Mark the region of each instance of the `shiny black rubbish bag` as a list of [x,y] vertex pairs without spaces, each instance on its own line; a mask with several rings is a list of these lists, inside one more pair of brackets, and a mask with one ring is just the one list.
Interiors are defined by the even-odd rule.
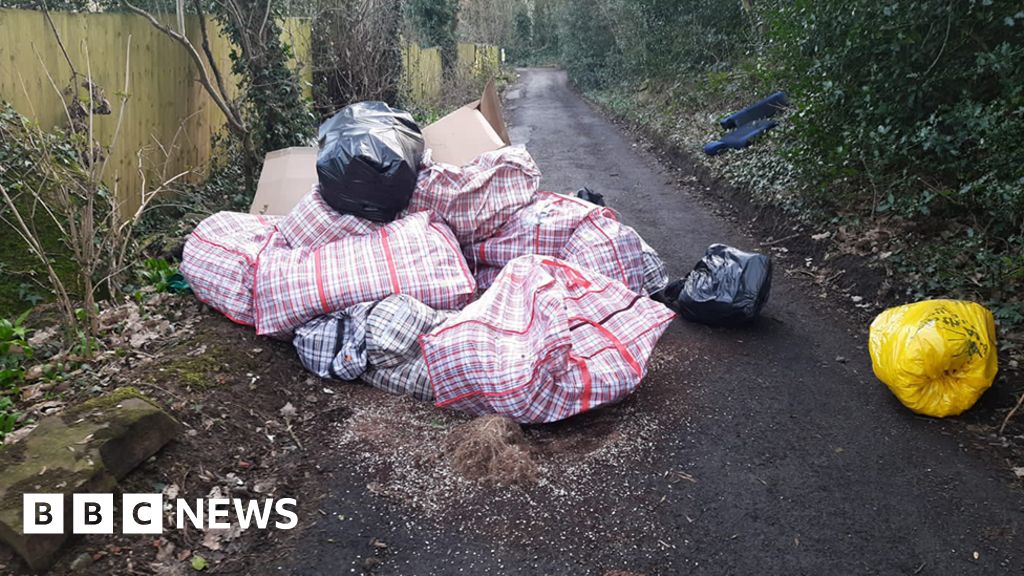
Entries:
[[711,325],[736,325],[750,322],[756,318],[768,299],[771,287],[772,263],[768,256],[746,252],[721,244],[713,244],[687,277],[669,284],[657,298],[678,312],[683,319]]
[[392,108],[385,103],[369,101],[347,106],[321,125],[319,131],[317,169],[321,195],[326,203],[339,212],[354,215],[378,222],[390,222],[408,206],[416,184],[418,168],[424,149],[424,142],[420,129],[409,113]]

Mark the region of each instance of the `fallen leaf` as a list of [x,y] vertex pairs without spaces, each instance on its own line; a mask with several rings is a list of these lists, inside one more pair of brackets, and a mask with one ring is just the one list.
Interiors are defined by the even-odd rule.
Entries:
[[178,495],[180,490],[177,484],[172,483],[166,486],[163,490],[163,494],[167,500],[172,500],[176,499]]
[[172,559],[176,547],[172,542],[165,540],[161,540],[157,547],[156,560],[159,562],[166,562]]
[[[204,536],[202,542],[202,546],[210,550],[216,551],[221,550],[224,544],[240,536],[242,532],[241,527],[236,523],[232,523],[229,528],[223,529],[208,529],[204,532]],[[211,499],[219,499],[224,497],[228,494],[228,490],[223,490],[218,486],[214,486],[206,498]]]
[[276,478],[271,477],[262,479],[256,481],[253,486],[253,491],[260,494],[268,494],[273,492],[276,486]]
[[32,430],[36,428],[37,424],[31,424],[9,433],[3,439],[2,445],[10,445],[15,443],[29,434]]
[[192,568],[196,571],[201,571],[206,569],[208,565],[206,559],[201,556],[197,554],[192,556],[191,563]]

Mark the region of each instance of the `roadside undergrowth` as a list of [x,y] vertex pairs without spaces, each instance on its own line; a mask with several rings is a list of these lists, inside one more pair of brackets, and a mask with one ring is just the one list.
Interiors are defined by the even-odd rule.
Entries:
[[702,151],[703,145],[722,135],[716,120],[770,92],[771,87],[737,73],[718,73],[668,86],[649,83],[634,91],[617,88],[589,91],[584,94],[614,116],[653,137],[661,147],[686,155],[687,159],[742,192],[756,205],[778,209],[794,222],[806,228],[816,242],[825,242],[830,253],[856,256],[883,278],[881,291],[870,296],[879,307],[928,298],[961,298],[981,302],[993,310],[1000,333],[1001,351],[1007,354],[1007,367],[1017,368],[1024,348],[1024,269],[1018,261],[1022,253],[1017,238],[999,239],[987,234],[983,223],[921,215],[914,220],[858,203],[837,204],[834,199],[813,191],[801,175],[800,167],[787,158],[786,145],[791,136],[791,114],[780,115],[779,127],[747,149],[707,157]]
[[[963,219],[916,214],[914,218],[883,208],[889,193],[879,185],[873,205],[855,202],[842,203],[836,198],[865,196],[837,193],[834,197],[815,191],[800,169],[787,155],[787,147],[795,137],[792,126],[796,112],[790,111],[778,117],[779,126],[746,149],[707,157],[701,147],[723,134],[716,121],[777,89],[741,67],[730,72],[709,73],[669,84],[647,81],[638,88],[615,87],[584,91],[584,95],[612,116],[645,135],[667,155],[677,155],[701,172],[737,191],[731,199],[752,204],[760,214],[769,209],[787,226],[775,226],[765,241],[774,251],[788,245],[795,253],[815,255],[815,264],[823,266],[816,279],[846,286],[850,304],[867,318],[887,307],[928,298],[958,298],[986,304],[996,318],[999,346],[1002,388],[993,413],[984,409],[981,423],[1000,427],[1008,411],[1024,392],[1018,369],[1024,358],[1024,248],[1020,237],[1000,238],[966,215]],[[1024,422],[1012,422],[1001,427],[1010,437],[1024,429]],[[856,261],[854,274],[844,274],[843,269]]]

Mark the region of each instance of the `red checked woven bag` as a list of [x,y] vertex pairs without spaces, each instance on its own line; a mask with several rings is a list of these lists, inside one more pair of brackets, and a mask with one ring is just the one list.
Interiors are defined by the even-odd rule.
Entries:
[[187,280],[197,298],[225,315],[236,323],[251,326],[255,323],[253,311],[253,290],[254,276],[259,256],[269,245],[280,241],[281,235],[274,232],[278,217],[254,215],[230,212],[220,212],[203,220],[192,233],[185,245],[180,271]]
[[437,406],[453,408],[474,414],[501,413],[523,424],[556,421],[620,399],[632,392],[646,374],[646,362],[660,336],[675,314],[666,307],[629,289],[621,282],[551,257],[525,256],[509,262],[486,293],[440,327],[420,338]]
[[347,237],[315,248],[301,247],[270,249],[262,255],[256,275],[255,291],[256,333],[263,335],[287,336],[296,328],[315,317],[344,309],[358,303],[379,301],[393,294],[407,294],[435,309],[460,309],[471,300],[476,290],[476,285],[450,229],[424,211],[390,223],[369,234]]

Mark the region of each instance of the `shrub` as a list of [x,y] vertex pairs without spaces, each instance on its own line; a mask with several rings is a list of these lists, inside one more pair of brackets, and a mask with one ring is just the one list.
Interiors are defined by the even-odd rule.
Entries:
[[[769,56],[780,84],[792,93],[797,106],[791,151],[818,189],[844,193],[844,199],[862,203],[868,184],[888,190],[870,206],[878,210],[898,210],[909,216],[937,212],[950,216],[992,215],[1004,221],[998,225],[1019,230],[1023,193],[1018,166],[1024,147],[1012,134],[1024,127],[1024,13],[1015,2],[988,0],[949,3],[935,0],[879,3],[867,0],[841,2],[803,0],[779,3],[764,12],[768,24]],[[847,184],[838,189],[834,185],[838,180]]]
[[24,361],[32,359],[32,349],[27,340],[27,329],[24,324],[28,311],[12,321],[6,318],[0,318],[0,393],[15,391],[24,378]]
[[458,0],[408,0],[405,4],[406,16],[416,40],[422,45],[439,47],[441,52],[442,65],[446,75],[454,72],[457,67],[457,39],[456,30],[458,22],[459,4]]

